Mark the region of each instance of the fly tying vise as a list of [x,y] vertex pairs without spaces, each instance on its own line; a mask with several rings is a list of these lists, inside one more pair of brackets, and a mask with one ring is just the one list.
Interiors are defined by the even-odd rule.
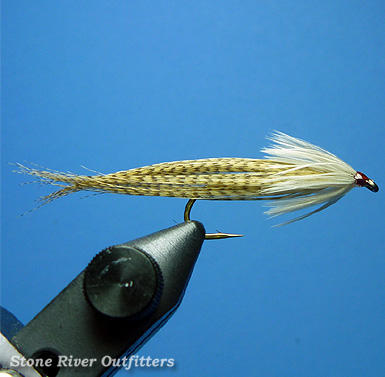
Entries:
[[[319,208],[284,223],[286,224],[303,219],[326,208],[335,203],[355,187],[365,187],[375,193],[379,190],[378,186],[364,174],[355,170],[349,165],[328,151],[307,142],[276,131],[268,139],[274,143],[269,147],[263,148],[262,152],[266,154],[265,159],[238,158],[216,158],[180,161],[163,163],[113,173],[90,176],[29,168],[19,164],[16,172],[38,177],[39,181],[61,187],[61,189],[46,196],[40,197],[41,205],[74,192],[86,190],[95,192],[134,195],[175,197],[189,199],[184,212],[184,220],[189,222],[191,209],[196,200],[269,200],[268,204],[271,208],[265,213],[271,216],[277,216],[321,204]],[[206,234],[206,239],[217,239],[240,236],[241,235],[220,233]]]

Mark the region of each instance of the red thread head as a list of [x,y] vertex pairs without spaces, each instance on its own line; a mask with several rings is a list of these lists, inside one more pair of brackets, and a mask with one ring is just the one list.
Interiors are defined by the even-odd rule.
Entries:
[[373,192],[378,192],[379,190],[379,188],[376,183],[361,172],[359,172],[357,171],[354,177],[355,181],[355,184],[360,187],[365,187],[372,191]]

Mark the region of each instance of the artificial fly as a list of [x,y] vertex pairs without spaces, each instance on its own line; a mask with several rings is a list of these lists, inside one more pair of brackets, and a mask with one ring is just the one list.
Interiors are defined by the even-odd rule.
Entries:
[[[262,149],[266,159],[234,158],[216,158],[167,162],[109,174],[81,175],[29,168],[19,164],[16,172],[38,177],[40,182],[62,187],[61,189],[46,196],[40,197],[41,205],[48,203],[55,199],[83,190],[104,193],[113,193],[131,195],[176,197],[190,199],[185,210],[185,220],[189,222],[191,207],[196,200],[268,200],[269,209],[266,213],[272,217],[319,205],[320,207],[285,223],[286,224],[303,219],[326,208],[335,203],[355,187],[365,187],[375,193],[379,190],[378,186],[364,174],[356,170],[333,154],[308,142],[290,136],[280,132],[275,132],[268,139],[274,143],[270,147]],[[214,233],[205,237],[215,239],[239,236],[224,233]]]

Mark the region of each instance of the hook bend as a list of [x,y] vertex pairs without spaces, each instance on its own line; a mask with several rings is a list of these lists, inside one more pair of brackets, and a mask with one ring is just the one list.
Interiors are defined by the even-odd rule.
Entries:
[[[243,235],[238,234],[234,234],[218,232],[216,233],[206,233],[205,235],[205,239],[209,240],[210,239],[221,239],[237,237],[242,237]],[[184,212],[184,220],[185,222],[190,221],[190,216],[191,210],[193,206],[196,201],[196,199],[189,199],[189,200],[186,205]]]

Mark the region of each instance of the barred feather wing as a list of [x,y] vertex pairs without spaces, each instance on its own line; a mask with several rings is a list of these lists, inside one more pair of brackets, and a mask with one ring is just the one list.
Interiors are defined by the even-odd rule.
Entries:
[[365,187],[374,192],[378,192],[378,186],[364,174],[357,171],[332,153],[310,143],[279,132],[274,132],[269,139],[273,145],[261,150],[266,154],[265,159],[236,158],[215,158],[168,162],[108,174],[86,175],[79,175],[43,169],[29,168],[17,163],[17,172],[34,176],[42,182],[61,187],[60,190],[41,198],[43,204],[77,191],[87,191],[135,195],[176,197],[190,199],[221,200],[268,200],[271,208],[266,213],[272,217],[319,205],[320,207],[288,222],[300,220],[324,209],[335,203],[356,186]]

